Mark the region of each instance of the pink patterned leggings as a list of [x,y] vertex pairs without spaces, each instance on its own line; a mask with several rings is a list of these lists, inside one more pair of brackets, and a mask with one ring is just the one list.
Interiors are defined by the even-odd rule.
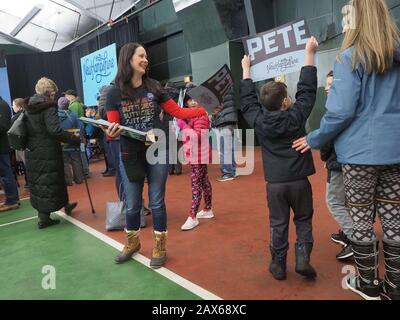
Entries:
[[202,192],[204,192],[204,199],[205,205],[204,210],[211,210],[212,206],[212,188],[208,176],[207,164],[192,164],[191,167],[192,196],[192,204],[191,209],[190,216],[194,218],[198,212],[202,197]]

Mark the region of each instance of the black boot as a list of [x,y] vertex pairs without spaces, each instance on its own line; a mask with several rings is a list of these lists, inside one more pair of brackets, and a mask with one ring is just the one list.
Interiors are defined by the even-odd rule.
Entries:
[[56,225],[60,223],[60,220],[55,219],[51,219],[49,213],[39,213],[38,216],[39,217],[38,222],[38,227],[39,229],[43,229],[51,226]]
[[349,276],[346,282],[348,288],[362,297],[367,300],[381,300],[380,295],[380,283],[378,273],[379,242],[376,240],[372,242],[360,242],[351,240],[351,244],[353,249],[358,275],[349,275]]
[[392,241],[384,240],[383,244],[386,272],[382,288],[382,296],[387,299],[392,300],[400,300],[400,242],[396,242]]
[[270,263],[269,270],[270,272],[276,280],[286,280],[287,275],[286,272],[286,268],[287,252],[281,253],[275,252],[277,251],[273,249],[275,248],[270,247],[270,250],[272,259]]
[[316,278],[317,274],[315,270],[310,264],[310,257],[313,246],[313,243],[296,243],[295,248],[296,262],[295,271],[300,274],[306,277],[311,279]]
[[74,207],[76,207],[78,203],[76,202],[72,202],[74,203],[69,203],[64,207],[65,211],[65,212],[67,215],[71,215],[72,214],[72,210],[76,208]]

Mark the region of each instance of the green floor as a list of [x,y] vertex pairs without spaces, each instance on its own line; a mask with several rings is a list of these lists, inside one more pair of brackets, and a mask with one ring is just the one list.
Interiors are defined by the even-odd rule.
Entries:
[[[19,209],[17,210],[13,210],[1,213],[0,214],[0,225],[27,218],[31,217],[36,216],[36,212],[34,210],[30,205],[29,200],[23,200]],[[0,232],[0,238],[1,236],[1,230]]]
[[[0,299],[143,299],[147,300],[156,299],[200,299],[197,296],[134,260],[121,265],[117,265],[113,262],[113,258],[118,251],[65,220],[58,226],[40,230],[36,226],[36,219],[5,226],[1,226],[3,224],[36,215],[34,211],[25,200],[20,209],[0,215],[0,294]],[[55,271],[55,283],[56,289],[43,289],[42,282],[49,284],[49,269],[41,271],[44,266],[53,266]]]

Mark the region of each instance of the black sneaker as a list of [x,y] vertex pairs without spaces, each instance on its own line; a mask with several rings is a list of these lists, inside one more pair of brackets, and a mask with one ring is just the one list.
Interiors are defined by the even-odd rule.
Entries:
[[235,177],[227,174],[225,174],[221,176],[216,179],[220,182],[231,181],[235,179]]
[[151,210],[148,208],[144,206],[143,207],[144,215],[146,216],[151,214]]
[[348,242],[349,241],[347,237],[342,230],[339,230],[339,233],[335,233],[331,235],[331,240],[336,243],[343,245],[341,246],[346,246]]
[[336,258],[339,260],[343,260],[347,259],[351,257],[353,257],[353,252],[352,247],[349,243],[348,245],[344,246],[342,250],[336,255]]

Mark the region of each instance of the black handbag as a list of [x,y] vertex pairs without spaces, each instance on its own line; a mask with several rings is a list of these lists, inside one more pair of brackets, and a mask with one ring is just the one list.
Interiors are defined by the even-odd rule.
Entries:
[[15,150],[25,150],[26,148],[28,139],[26,125],[25,123],[26,117],[24,110],[17,118],[13,123],[7,133],[9,143],[11,148]]

